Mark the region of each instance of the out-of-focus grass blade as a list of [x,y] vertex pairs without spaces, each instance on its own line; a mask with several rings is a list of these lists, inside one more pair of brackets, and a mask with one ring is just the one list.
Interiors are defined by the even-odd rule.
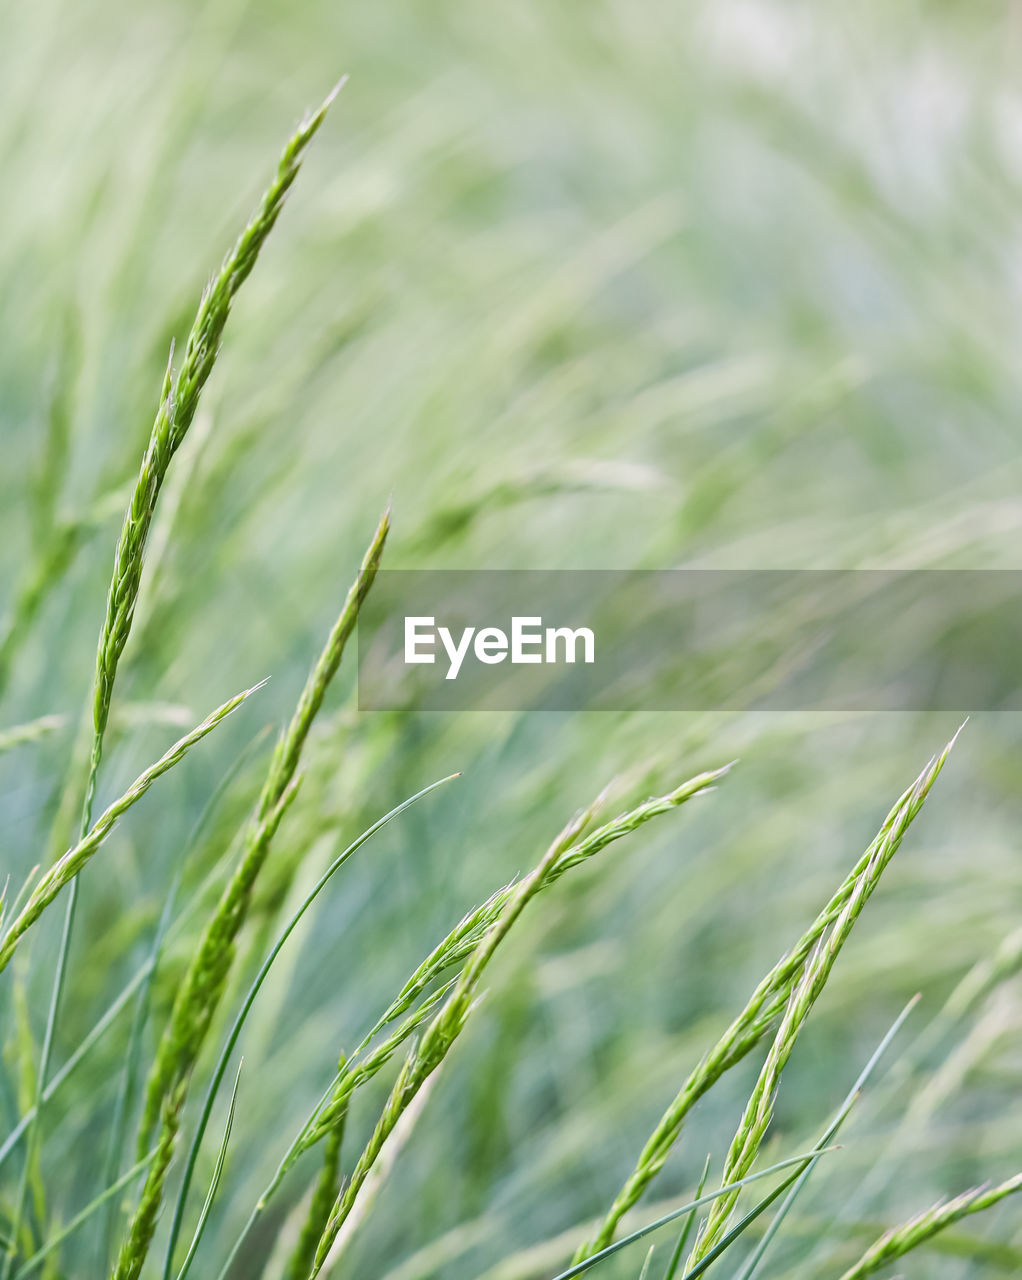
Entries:
[[[42,1095],[44,1103],[49,1101],[93,1047],[102,1037],[148,974],[148,963],[139,969],[97,1021],[61,1070],[53,1076]],[[4,1162],[34,1118],[36,1112],[34,1107],[27,1111],[16,1126],[0,1146],[0,1166]]]
[[[33,882],[40,868],[38,863],[28,873],[10,908],[10,915],[16,917],[24,904],[24,902],[31,890]],[[5,899],[7,888],[5,884]]]
[[[737,1181],[720,1187],[685,1204],[586,1258],[557,1275],[553,1280],[572,1280],[593,1266],[671,1222],[721,1197],[792,1166],[801,1165],[838,1148],[815,1148],[809,1152],[788,1158]],[[769,1200],[770,1202],[793,1181],[796,1174],[781,1185]]]
[[53,1236],[14,1273],[13,1280],[22,1280],[36,1270],[43,1261],[111,1198],[128,1185],[146,1169],[155,1154],[154,1150],[129,1170],[119,1179],[88,1205],[65,1226]]
[[12,902],[8,906],[8,898],[10,887],[10,875],[5,878],[3,890],[0,894],[0,927],[8,917],[17,917],[32,887],[33,882],[40,868],[38,863],[28,873],[20,889]]
[[176,1280],[184,1280],[200,1243],[206,1222],[222,1175],[235,1112],[242,1063],[239,1062],[225,1130],[211,1180],[209,1189],[190,1246]]
[[66,716],[57,714],[43,716],[25,724],[17,725],[5,730],[0,730],[0,754],[23,744],[35,741],[64,727],[68,721]]
[[[824,1135],[820,1139],[821,1143],[829,1143],[834,1138],[853,1107],[884,1053],[918,1003],[920,998],[918,994],[909,1001],[876,1048],[849,1092]],[[751,1280],[762,1258],[790,1209],[816,1167],[818,1159],[814,1158],[804,1172],[798,1176],[763,1237],[734,1280]]]

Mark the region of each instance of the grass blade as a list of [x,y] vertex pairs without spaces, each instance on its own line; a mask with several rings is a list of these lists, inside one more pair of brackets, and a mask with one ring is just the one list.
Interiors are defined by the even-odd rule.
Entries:
[[[692,1210],[686,1219],[669,1261],[663,1280],[673,1280],[677,1271],[695,1220],[695,1210]],[[697,1199],[703,1194],[710,1170],[710,1155],[707,1156],[696,1192]]]
[[[813,1159],[838,1149],[833,1147],[813,1150],[778,1162],[768,1168],[756,1172],[738,1181],[697,1197],[576,1263],[557,1275],[553,1280],[572,1280],[600,1262],[626,1248],[672,1222],[713,1202],[722,1196],[738,1192],[744,1187],[787,1168],[795,1166],[804,1166]],[[782,1189],[788,1182],[782,1184]]]
[[[759,1216],[763,1214],[802,1174],[796,1173],[786,1178],[774,1190],[761,1200],[747,1213],[702,1256],[698,1262],[683,1274],[682,1280],[694,1280],[705,1273],[715,1260],[730,1247]],[[823,1148],[819,1154],[828,1148]],[[818,1153],[814,1158],[819,1159]]]
[[[42,1095],[44,1103],[49,1101],[64,1082],[106,1032],[147,976],[147,966],[142,966],[130,980],[85,1037],[62,1069],[53,1076]],[[0,1167],[4,1162],[34,1119],[36,1111],[34,1106],[27,1112],[0,1146]]]
[[306,912],[334,875],[358,849],[383,827],[422,798],[461,775],[454,774],[434,782],[392,809],[363,832],[336,857],[290,918],[271,949],[252,983],[230,1030],[213,1072],[187,1158],[173,1217],[163,1270],[165,1279],[171,1275],[174,1248],[180,1232],[188,1192],[198,1153],[213,1106],[230,1058],[257,995],[282,948]]
[[227,1150],[233,1124],[242,1064],[239,1062],[224,1133],[208,1191],[190,1246],[176,1280],[185,1280],[193,1259],[200,1243],[207,1219],[220,1182],[225,1162]]

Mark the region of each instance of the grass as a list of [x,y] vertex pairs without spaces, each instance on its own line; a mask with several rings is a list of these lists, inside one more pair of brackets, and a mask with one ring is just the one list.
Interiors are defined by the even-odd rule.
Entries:
[[85,833],[81,840],[41,875],[35,884],[27,881],[19,896],[26,898],[23,905],[0,936],[0,970],[6,968],[13,956],[19,940],[65,887],[71,884],[105,840],[123,814],[142,798],[157,779],[180,762],[191,748],[214,729],[256,690],[251,688],[230,699],[215,710],[138,777],[126,793],[108,807],[100,817]]
[[[0,816],[5,828],[0,933],[0,1228],[4,1274],[470,1277],[741,1274],[978,1276],[1020,1265],[1011,1212],[1022,1120],[1010,1083],[1017,1042],[1016,718],[976,715],[947,766],[939,752],[855,859],[906,776],[954,727],[947,716],[357,716],[345,648],[379,560],[410,567],[528,564],[1009,564],[1016,520],[1014,275],[999,264],[1012,241],[1014,196],[996,94],[1013,78],[978,21],[952,7],[931,19],[748,7],[524,7],[495,44],[465,5],[429,19],[400,3],[359,28],[327,5],[301,0],[293,13],[214,4],[197,26],[185,7],[129,16],[104,3],[89,26],[64,8],[12,21],[2,148],[15,199],[1,213],[0,272],[16,323],[1,353]],[[294,105],[335,74],[339,44],[355,75],[325,128],[321,111],[299,126],[251,220],[204,294],[201,274],[233,236]],[[816,1136],[897,1008],[923,993],[848,1117],[840,1152]],[[299,197],[277,218],[314,132]],[[364,557],[356,556],[391,490],[395,500]],[[718,1189],[698,1183],[708,1148]],[[607,776],[612,795],[584,803]]]

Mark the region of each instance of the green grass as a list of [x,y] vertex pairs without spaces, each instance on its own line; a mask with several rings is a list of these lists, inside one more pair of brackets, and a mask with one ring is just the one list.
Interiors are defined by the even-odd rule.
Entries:
[[[420,8],[401,2],[358,15],[317,0],[128,8],[105,0],[87,14],[57,2],[12,13],[0,56],[4,333],[0,351],[0,889],[0,1237],[12,1241],[0,1274],[157,1276],[209,1275],[548,1278],[571,1267],[629,1277],[710,1274],[971,1278],[1020,1270],[1016,1191],[1020,1156],[1017,830],[1021,739],[1016,715],[975,715],[936,782],[943,755],[889,805],[961,717],[946,715],[356,715],[346,643],[380,555],[389,567],[1013,566],[1019,513],[1014,46],[994,9],[663,3]],[[921,998],[847,1117],[840,1150],[806,1159],[859,1069],[914,992]],[[273,169],[290,121],[344,70],[352,77],[329,115],[304,122]],[[563,823],[613,777],[589,829]],[[713,1199],[686,1218],[710,1150]],[[713,1191],[775,1167],[760,1189]],[[389,493],[394,513],[359,559]],[[592,1254],[633,1233],[636,1240],[588,1267]],[[300,151],[319,129],[285,209]],[[707,796],[719,763],[742,760]]]

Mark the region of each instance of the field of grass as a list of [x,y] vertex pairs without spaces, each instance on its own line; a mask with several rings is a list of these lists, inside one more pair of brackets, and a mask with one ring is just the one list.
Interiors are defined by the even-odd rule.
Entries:
[[[1022,719],[979,710],[938,765],[963,716],[947,712],[358,713],[348,630],[380,557],[387,568],[1018,568],[1022,514],[1021,29],[1012,6],[704,0],[345,6],[321,0],[81,5],[41,0],[0,18],[0,448],[0,1226],[0,1276],[105,1277],[223,1277],[550,1280],[588,1252],[670,1213],[705,1192],[814,1149],[895,1020],[914,1002],[789,1211],[773,1200],[709,1271],[736,1280],[856,1280],[868,1274],[955,1280],[1022,1275],[1022,1094]],[[680,1218],[588,1269],[596,1278],[696,1276],[715,1242],[804,1165],[790,1165],[698,1214],[676,1261]],[[339,859],[265,972],[281,933]],[[350,77],[322,120],[313,113],[342,73]]]

